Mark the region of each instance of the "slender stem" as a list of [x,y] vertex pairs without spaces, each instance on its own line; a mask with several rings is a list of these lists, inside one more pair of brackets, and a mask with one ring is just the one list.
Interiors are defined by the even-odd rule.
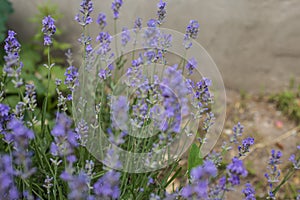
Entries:
[[[118,46],[117,39],[115,39],[115,43],[116,57],[117,59],[119,57],[118,52]],[[117,33],[117,19],[114,19],[114,35],[118,34]]]
[[291,168],[282,180],[274,190],[272,191],[274,195],[276,194],[281,187],[283,185],[291,178],[295,171],[295,170],[293,167],[292,170]]
[[45,100],[45,102],[42,115],[42,127],[41,125],[42,129],[42,133],[44,137],[45,129],[45,119],[48,103],[49,90],[50,84],[51,74],[51,70],[52,66],[51,68],[50,52],[50,47],[49,45],[47,49],[48,53],[47,52],[48,56],[48,63],[47,70],[48,68],[47,82],[48,80],[47,86],[47,90]]

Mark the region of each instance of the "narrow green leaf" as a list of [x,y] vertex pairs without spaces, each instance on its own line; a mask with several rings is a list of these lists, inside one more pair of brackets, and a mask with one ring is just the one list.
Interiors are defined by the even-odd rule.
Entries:
[[190,174],[191,169],[195,167],[203,164],[203,157],[201,153],[200,149],[197,145],[193,143],[190,149],[188,159],[188,173]]

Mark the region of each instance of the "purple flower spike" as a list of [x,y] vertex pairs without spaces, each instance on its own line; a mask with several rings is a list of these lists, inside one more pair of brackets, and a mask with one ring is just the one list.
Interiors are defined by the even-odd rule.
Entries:
[[122,46],[126,46],[127,44],[130,40],[130,33],[128,29],[129,28],[124,27],[122,30],[121,36],[121,40]]
[[100,32],[96,39],[96,41],[97,41],[100,43],[100,47],[97,52],[99,55],[103,56],[105,55],[111,50],[110,45],[112,41],[112,36],[107,32]]
[[69,66],[66,70],[65,74],[64,74],[66,78],[64,82],[64,84],[71,90],[69,91],[74,91],[74,90],[78,85],[79,87],[79,82],[78,77],[79,75],[78,70],[77,68],[73,66]]
[[93,2],[90,0],[83,0],[80,5],[81,6],[80,13],[75,16],[75,19],[80,25],[84,27],[93,22],[93,20],[90,16],[93,10]]
[[166,2],[164,2],[161,0],[160,1],[157,5],[158,9],[157,14],[158,18],[157,22],[160,26],[162,24],[164,19],[165,19],[166,15],[166,11],[165,6],[166,8]]
[[114,19],[118,19],[119,17],[119,10],[123,4],[123,1],[121,0],[114,0],[114,1],[111,6],[112,11],[113,9]]
[[185,48],[188,49],[192,46],[191,38],[192,39],[197,39],[198,34],[199,30],[199,25],[198,21],[195,20],[191,20],[186,29],[186,33],[184,37],[184,43],[183,43]]
[[103,13],[99,13],[97,20],[97,24],[99,24],[101,30],[103,30],[107,25],[106,15]]
[[141,30],[142,26],[142,19],[138,17],[135,21],[134,24],[134,31],[136,32],[140,30]]
[[239,145],[238,148],[239,152],[239,156],[241,156],[245,155],[245,153],[249,152],[250,145],[251,147],[254,143],[254,138],[249,137],[247,138],[242,141],[242,145]]
[[94,193],[100,198],[107,198],[118,199],[120,196],[119,181],[120,177],[120,173],[112,170],[107,172],[100,178],[99,179],[94,185]]
[[235,157],[232,160],[232,161],[227,167],[228,172],[230,177],[229,176],[229,181],[233,186],[235,185],[239,185],[240,183],[240,176],[244,176],[243,177],[247,176],[248,173],[243,164],[243,161],[238,159],[239,158]]
[[242,192],[245,196],[245,200],[256,200],[255,195],[255,191],[251,184],[250,183],[246,183],[245,186],[245,187],[242,191]]
[[54,23],[56,21],[49,15],[45,17],[44,18],[42,22],[42,26],[43,25],[42,31],[44,34],[44,45],[48,46],[52,44],[52,37],[55,33],[56,31],[56,27]]
[[192,59],[188,60],[188,62],[185,67],[187,70],[188,68],[188,75],[194,74],[193,73],[193,71],[196,67],[197,69],[198,64],[195,58],[190,58]]
[[150,28],[155,28],[157,24],[157,20],[155,19],[150,19],[149,21],[148,19],[147,26]]
[[5,40],[5,44],[4,49],[6,53],[6,54],[15,53],[18,55],[18,54],[20,50],[21,45],[20,44],[15,37],[16,35],[16,33],[14,31],[10,30],[8,30],[8,36]]

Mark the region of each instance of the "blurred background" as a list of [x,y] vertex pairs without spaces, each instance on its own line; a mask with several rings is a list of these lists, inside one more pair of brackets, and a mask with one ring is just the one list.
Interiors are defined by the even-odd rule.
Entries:
[[[296,0],[264,0],[266,1],[254,0],[227,1],[221,0],[209,1],[189,0],[169,0],[167,6],[167,18],[163,27],[173,29],[184,33],[186,26],[191,18],[199,21],[200,25],[200,32],[198,41],[209,53],[216,63],[223,77],[226,88],[237,90],[244,90],[257,93],[263,90],[270,92],[274,91],[278,91],[288,86],[290,79],[294,78],[299,80],[300,70],[300,27],[299,23],[300,17],[300,1]],[[14,13],[10,15],[7,23],[8,27],[16,31],[21,42],[28,42],[36,32],[36,28],[37,24],[31,23],[28,20],[38,14],[37,6],[42,4],[57,5],[57,12],[64,16],[57,21],[59,27],[63,33],[59,39],[72,44],[77,44],[77,40],[80,36],[81,27],[74,21],[74,16],[78,11],[80,0],[54,0],[50,1],[36,0],[28,0],[24,1],[16,0],[11,0],[14,9]],[[133,26],[134,19],[138,16],[142,18],[144,22],[156,15],[156,5],[157,1],[151,0],[125,0],[125,3],[121,10],[120,19],[120,24],[129,28]],[[109,23],[112,21],[112,13],[110,9],[110,3],[106,0],[98,0],[94,2],[95,7],[93,17],[96,18],[99,12],[105,12],[108,16]],[[95,36],[99,30],[97,26],[90,27],[91,35]],[[112,26],[107,29],[112,30]],[[75,47],[72,51],[76,52]]]

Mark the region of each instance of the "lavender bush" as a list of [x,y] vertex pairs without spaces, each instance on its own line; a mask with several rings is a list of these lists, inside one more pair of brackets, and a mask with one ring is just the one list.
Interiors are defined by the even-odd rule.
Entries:
[[[50,15],[41,20],[44,43],[47,53],[47,61],[44,65],[48,79],[48,86],[44,96],[37,96],[34,84],[22,77],[21,45],[18,41],[16,33],[12,30],[8,31],[4,49],[6,53],[0,81],[0,130],[1,136],[0,195],[1,199],[104,199],[215,199],[226,199],[226,193],[237,189],[248,173],[243,161],[254,142],[254,138],[243,136],[244,127],[239,123],[233,127],[233,135],[229,142],[224,144],[220,150],[209,151],[207,155],[204,150],[219,114],[213,112],[219,96],[218,90],[214,96],[214,83],[210,77],[197,76],[199,61],[189,53],[197,43],[193,41],[198,37],[199,23],[195,20],[190,21],[180,41],[183,54],[178,63],[169,62],[170,50],[174,41],[173,36],[161,28],[167,16],[166,2],[158,1],[156,18],[145,20],[138,18],[133,22],[133,29],[123,27],[117,37],[106,31],[108,25],[106,14],[101,12],[96,19],[91,18],[94,11],[92,0],[83,0],[75,19],[82,28],[82,34],[78,40],[82,48],[82,63],[80,68],[74,64],[71,51],[66,52],[67,66],[64,80],[57,79],[55,83],[56,99],[56,109],[49,108],[52,69],[56,67],[52,60],[51,54],[52,40],[56,32],[56,22]],[[283,161],[281,151],[272,150],[265,171],[266,199],[275,199],[280,189],[300,167],[300,146],[295,148],[296,154],[289,156],[290,168],[281,172],[280,165]],[[122,15],[123,0],[114,0],[111,5],[116,35],[119,26],[118,20]],[[248,182],[240,192],[248,200],[256,199],[255,187]],[[180,165],[181,155],[190,146],[187,169]],[[98,26],[100,31],[95,40],[88,35],[88,26]],[[237,154],[227,162],[224,157],[231,149],[236,149]],[[11,87],[16,95],[17,103],[13,103],[9,100]],[[175,178],[182,180],[179,187],[171,187]],[[300,199],[300,195],[294,195],[295,199]],[[144,48],[137,48],[140,44]]]

